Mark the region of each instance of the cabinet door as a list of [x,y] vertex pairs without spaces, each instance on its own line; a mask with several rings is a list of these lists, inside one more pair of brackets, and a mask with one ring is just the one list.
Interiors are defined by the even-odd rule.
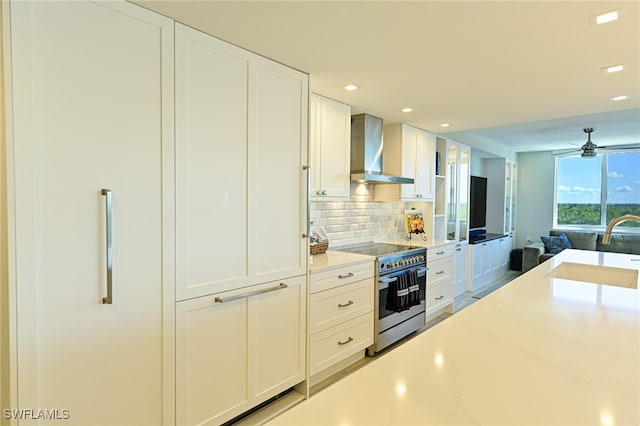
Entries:
[[[305,323],[306,277],[302,276],[284,281],[286,288],[259,294],[249,298],[249,322],[248,326],[249,344],[249,364],[251,395],[257,404],[304,380],[305,374]],[[271,282],[271,288],[279,288],[280,282]]]
[[250,394],[248,380],[248,305],[247,297],[216,304],[213,295],[176,303],[176,423],[180,425],[209,424],[220,424],[240,414],[249,408]]
[[248,78],[249,58],[246,52],[208,35],[176,23],[176,223],[176,254],[177,296],[178,300],[218,291],[223,291],[248,283],[248,257],[247,197],[248,113]]
[[310,196],[316,200],[333,199],[348,199],[350,194],[350,137],[351,127],[350,123],[351,109],[349,105],[343,104],[315,94],[310,94],[309,123],[309,144],[311,164],[311,189]]
[[467,252],[469,247],[468,243],[464,242],[465,243],[457,243],[456,246],[455,263],[456,261],[456,281],[454,289],[454,297],[462,294],[466,291],[467,275]]
[[[171,277],[163,272],[163,262],[171,262],[163,247],[171,237],[171,231],[163,235],[164,219],[172,214],[163,192],[163,162],[170,169],[172,162],[172,104],[173,22],[129,3],[73,2],[15,2],[11,4],[11,57],[13,76],[13,143],[15,166],[15,273],[17,289],[17,398],[21,408],[68,409],[70,416],[65,425],[162,424],[162,287]],[[112,304],[103,303],[110,274],[112,278]]]
[[235,417],[303,380],[305,373],[304,319],[306,314],[304,301],[306,292],[305,277],[302,276],[282,282],[272,282],[219,294],[178,302],[176,310],[176,424],[220,424]]
[[350,191],[350,141],[351,123],[350,119],[351,111],[350,106],[324,98],[322,98],[322,136],[321,185],[322,195],[326,197],[340,197],[348,199]]
[[435,175],[434,170],[435,166],[435,136],[426,132],[420,131],[417,136],[416,157],[416,167],[415,176],[418,194],[420,199],[428,200],[432,200],[434,196],[435,180]]
[[481,280],[485,272],[485,264],[487,256],[485,256],[485,251],[486,243],[481,244],[475,244],[471,246],[472,253],[471,270],[471,280],[469,283],[468,288],[469,292],[473,290],[473,286],[475,282]]
[[262,282],[306,274],[307,244],[302,235],[307,230],[307,172],[302,170],[307,158],[308,76],[299,72],[263,58],[255,57],[250,68],[249,119],[250,123],[249,146],[249,188],[248,221],[237,220],[227,225],[235,229],[249,225],[249,274]]
[[470,148],[459,144],[458,183],[458,216],[457,218],[459,223],[458,228],[458,236],[460,241],[468,241],[469,225],[469,199],[470,159]]
[[310,167],[310,196],[321,200],[322,194],[322,106],[322,97],[312,93],[309,99],[309,145]]
[[419,199],[419,188],[416,182],[416,176],[418,144],[418,132],[417,130],[407,126],[402,126],[402,176],[410,178],[414,178],[414,184],[405,184],[401,185],[401,195],[402,199]]

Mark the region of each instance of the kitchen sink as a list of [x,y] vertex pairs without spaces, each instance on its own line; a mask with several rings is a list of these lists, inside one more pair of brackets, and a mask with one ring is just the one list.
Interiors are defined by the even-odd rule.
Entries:
[[585,264],[569,262],[562,262],[546,274],[547,277],[600,284],[617,286],[638,289],[638,270],[596,265]]

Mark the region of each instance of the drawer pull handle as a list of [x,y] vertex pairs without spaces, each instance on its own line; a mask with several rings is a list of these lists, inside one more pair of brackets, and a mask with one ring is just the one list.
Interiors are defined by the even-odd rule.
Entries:
[[458,251],[458,252],[462,250],[461,248],[457,248],[456,251]]
[[340,308],[343,308],[354,304],[355,303],[351,300],[349,300],[348,303],[344,304],[338,304],[339,309]]
[[441,295],[437,297],[436,296],[435,300],[441,300],[445,297],[442,295]]
[[445,271],[443,270],[439,270],[441,271],[436,272],[436,275],[440,275],[445,273]]
[[345,341],[344,342],[338,341],[338,345],[340,346],[345,345],[353,341],[354,339],[351,337],[350,337]]
[[343,279],[353,277],[354,275],[353,273],[349,272],[348,274],[340,275],[338,277],[339,279]]
[[445,251],[439,251],[435,253],[438,255],[440,255],[445,253]]
[[223,303],[228,302],[239,299],[250,297],[256,295],[274,291],[284,289],[288,287],[285,283],[281,283],[277,286],[261,290],[254,291],[245,293],[238,295],[225,298],[215,297],[214,299],[214,303]]

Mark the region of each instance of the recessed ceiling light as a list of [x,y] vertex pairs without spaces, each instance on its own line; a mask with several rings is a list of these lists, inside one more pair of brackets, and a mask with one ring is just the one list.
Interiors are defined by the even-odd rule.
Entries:
[[449,123],[442,123],[441,122],[440,127],[449,127],[452,125]]
[[610,101],[620,101],[629,99],[629,96],[627,95],[622,95],[618,96],[612,97],[611,96]]
[[359,89],[359,86],[353,84],[349,84],[345,86],[344,85],[344,89],[348,91],[354,91]]
[[602,73],[605,74],[609,74],[622,71],[624,70],[624,66],[622,65],[613,65],[615,66],[611,66],[603,68],[602,69]]
[[600,25],[606,23],[612,22],[620,19],[622,9],[618,9],[601,14],[592,16],[590,18],[592,25]]
[[414,111],[413,110],[413,109],[409,107],[406,107],[401,110],[401,111],[406,113]]

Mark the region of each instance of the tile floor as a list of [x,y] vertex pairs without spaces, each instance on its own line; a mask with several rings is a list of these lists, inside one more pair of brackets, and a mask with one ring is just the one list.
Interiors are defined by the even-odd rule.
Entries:
[[[317,384],[310,389],[310,395],[313,395],[344,377],[368,364],[383,356],[391,350],[416,336],[422,332],[437,324],[452,315],[450,314],[444,314],[429,321],[423,328],[399,341],[380,352],[374,357],[366,357],[355,363],[338,373]],[[468,292],[454,298],[454,312],[458,312],[476,302],[485,296],[505,285],[522,273],[517,271],[508,271],[503,277],[483,287],[480,291],[472,293]]]

